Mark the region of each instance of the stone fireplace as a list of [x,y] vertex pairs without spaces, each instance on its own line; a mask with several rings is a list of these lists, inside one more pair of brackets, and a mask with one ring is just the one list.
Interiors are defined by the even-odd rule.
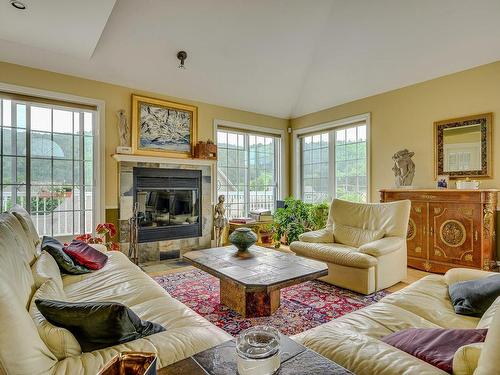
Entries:
[[119,162],[119,239],[121,250],[128,255],[130,227],[129,220],[133,214],[134,203],[138,202],[139,219],[138,254],[140,263],[169,259],[177,259],[184,253],[191,250],[211,247],[212,237],[212,210],[215,193],[214,175],[215,171],[215,162],[210,160],[162,158],[120,154],[116,154],[112,157]]

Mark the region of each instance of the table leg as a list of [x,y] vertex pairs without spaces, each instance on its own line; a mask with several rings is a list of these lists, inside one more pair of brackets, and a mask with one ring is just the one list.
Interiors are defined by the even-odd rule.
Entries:
[[244,286],[231,280],[220,280],[220,299],[221,303],[227,306],[244,317],[259,317],[272,315],[280,306],[280,290],[274,290],[270,292],[264,291],[247,291]]

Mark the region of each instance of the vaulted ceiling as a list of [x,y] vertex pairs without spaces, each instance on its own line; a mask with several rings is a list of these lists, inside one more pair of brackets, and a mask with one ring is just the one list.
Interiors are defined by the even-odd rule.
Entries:
[[[25,0],[26,11],[17,11],[5,0],[0,0],[0,60],[200,101],[282,117],[295,117],[343,103],[491,62],[500,60],[500,0],[177,0]],[[177,69],[176,54],[180,50],[187,50],[186,70]]]

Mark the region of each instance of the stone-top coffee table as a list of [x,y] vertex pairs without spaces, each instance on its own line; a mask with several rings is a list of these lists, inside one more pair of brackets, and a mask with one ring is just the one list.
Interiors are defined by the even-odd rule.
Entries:
[[227,246],[211,249],[191,251],[183,255],[184,259],[198,268],[220,279],[220,301],[244,317],[253,317],[270,316],[280,307],[280,289],[324,276],[328,274],[328,269],[325,263],[300,257],[295,255],[253,245],[247,252],[238,252],[234,246]]

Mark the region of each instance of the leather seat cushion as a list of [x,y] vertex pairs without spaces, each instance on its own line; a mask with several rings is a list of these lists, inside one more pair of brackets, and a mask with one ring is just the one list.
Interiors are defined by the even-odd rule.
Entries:
[[336,264],[358,268],[369,268],[374,266],[378,263],[376,258],[366,254],[360,253],[357,248],[337,243],[310,243],[297,241],[290,244],[290,249],[298,255]]
[[455,314],[451,301],[448,294],[448,287],[443,277],[439,275],[429,275],[405,288],[397,292],[384,297],[382,301],[395,305],[412,312],[437,325],[443,328],[476,328],[480,318],[471,317]]
[[94,301],[100,301],[119,302],[131,307],[142,302],[164,296],[169,294],[163,288],[156,283],[138,267],[128,260],[126,255],[118,251],[107,251],[108,260],[105,266],[101,269],[88,274],[78,275],[63,275],[63,283],[65,292],[69,301],[75,302]]

